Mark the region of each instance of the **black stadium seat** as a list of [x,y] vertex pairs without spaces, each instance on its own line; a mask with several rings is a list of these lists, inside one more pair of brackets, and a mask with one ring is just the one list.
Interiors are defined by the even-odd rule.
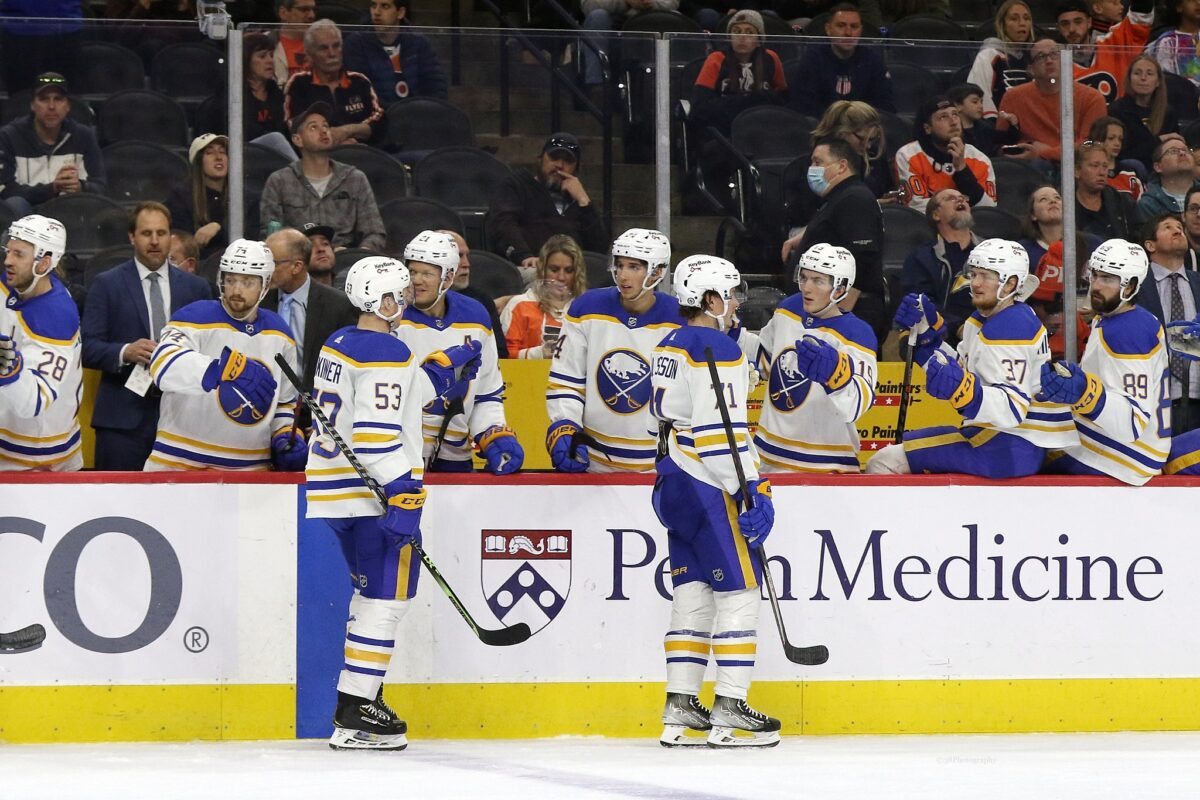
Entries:
[[163,201],[174,187],[186,181],[189,173],[188,166],[184,158],[162,146],[147,142],[125,141],[111,144],[103,149],[102,154],[107,173],[107,195],[118,202],[129,206],[144,200]]
[[470,286],[488,295],[492,300],[509,295],[519,294],[526,289],[517,266],[500,256],[483,250],[473,250],[469,256],[471,264]]
[[965,64],[971,63],[978,51],[978,47],[963,45],[970,37],[967,31],[956,22],[945,17],[917,14],[900,19],[889,28],[889,58],[914,64],[941,71],[952,71]]
[[583,251],[587,270],[587,284],[589,289],[610,286],[614,285],[610,268],[610,258],[608,254],[591,251]]
[[884,229],[882,260],[885,266],[901,266],[908,254],[918,246],[933,239],[933,233],[924,214],[908,207],[891,204],[882,206]]
[[417,163],[414,168],[414,178],[417,194],[424,198],[436,200],[454,209],[463,220],[468,241],[475,247],[483,247],[483,219],[495,190],[512,173],[508,166],[485,151],[472,147],[448,147],[435,150]]
[[245,146],[244,155],[244,181],[247,192],[254,191],[260,195],[269,176],[280,169],[286,168],[291,163],[274,149],[253,143],[249,143]]
[[976,207],[971,211],[975,221],[974,233],[981,239],[998,238],[1016,240],[1022,237],[1022,226],[1018,217],[998,207]]
[[997,206],[1021,218],[1025,215],[1029,198],[1037,188],[1048,183],[1047,178],[1031,166],[1022,161],[1000,157],[992,159],[993,168],[996,178]]
[[460,109],[446,101],[434,98],[417,97],[400,100],[390,105],[386,112],[388,131],[386,139],[388,149],[400,153],[400,159],[411,164],[433,150],[448,146],[473,146],[475,142],[469,117]]
[[381,205],[379,209],[387,232],[387,252],[397,258],[401,257],[406,246],[417,234],[424,230],[448,229],[463,234],[464,230],[461,218],[454,210],[436,201],[419,198],[403,198]]
[[78,61],[80,69],[71,86],[73,92],[85,95],[107,95],[125,90],[146,88],[146,78],[142,59],[133,51],[120,45],[103,41],[85,41],[80,43]]
[[346,274],[353,265],[363,258],[380,255],[379,253],[361,248],[346,248],[336,253],[333,271],[333,287],[344,291]]
[[387,153],[377,148],[363,144],[352,144],[338,146],[331,151],[330,156],[334,160],[356,167],[365,174],[371,186],[377,206],[395,199],[401,199],[410,195],[409,186],[409,175],[403,164]]
[[924,102],[941,91],[937,77],[925,67],[918,64],[900,61],[889,62],[888,68],[892,79],[894,98],[898,113],[911,117]]
[[155,55],[151,64],[150,75],[152,88],[184,102],[197,103],[213,94],[221,87],[227,85],[227,67],[224,53],[208,44],[189,42],[178,42],[166,46]]
[[128,140],[147,141],[171,147],[186,147],[190,143],[186,113],[180,104],[170,97],[155,91],[130,90],[117,93],[108,99],[101,108],[98,124],[98,135],[102,145]]
[[739,113],[732,123],[730,138],[735,148],[750,161],[768,159],[785,159],[789,161],[810,150],[813,120],[789,108],[771,105],[761,105],[745,109]]
[[129,215],[120,205],[105,197],[89,193],[75,193],[58,196],[38,206],[38,213],[59,220],[67,228],[67,245],[68,251],[81,257],[89,257],[103,249],[128,243]]

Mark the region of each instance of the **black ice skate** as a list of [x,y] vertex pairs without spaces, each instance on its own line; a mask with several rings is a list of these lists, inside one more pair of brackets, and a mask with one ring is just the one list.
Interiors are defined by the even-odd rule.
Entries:
[[393,713],[382,701],[382,693],[378,694],[376,700],[370,702],[364,698],[338,692],[338,702],[333,721],[335,729],[329,742],[330,748],[341,750],[358,749],[399,751],[407,746],[407,724]]
[[[710,711],[702,705],[697,696],[679,693],[668,693],[662,719],[664,726],[659,742],[665,747],[698,746],[707,745],[707,735],[711,727],[709,720]],[[688,736],[689,731],[704,734],[700,736]]]
[[712,727],[707,739],[708,745],[712,747],[770,747],[779,744],[780,720],[769,717],[753,709],[743,700],[717,696],[709,718]]

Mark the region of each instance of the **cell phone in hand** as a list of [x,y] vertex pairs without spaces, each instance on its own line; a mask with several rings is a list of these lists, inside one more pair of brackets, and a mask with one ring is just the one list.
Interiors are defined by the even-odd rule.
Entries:
[[1006,145],[999,148],[1002,155],[1019,155],[1023,153],[1025,148],[1020,145]]

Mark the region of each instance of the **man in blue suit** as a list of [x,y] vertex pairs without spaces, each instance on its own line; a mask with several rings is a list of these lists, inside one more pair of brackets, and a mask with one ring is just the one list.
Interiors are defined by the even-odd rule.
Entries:
[[102,470],[141,471],[155,441],[161,393],[145,381],[139,386],[162,327],[178,309],[198,300],[213,298],[209,286],[202,278],[185,272],[168,262],[171,224],[169,210],[159,202],[142,202],[134,210],[128,234],[136,256],[131,260],[98,275],[87,295],[81,326],[84,367],[101,370],[102,376],[91,423],[95,431],[95,469]]
[[[1200,273],[1184,269],[1189,247],[1183,224],[1177,215],[1162,214],[1148,221],[1142,231],[1143,246],[1150,257],[1150,272],[1135,298],[1136,304],[1149,311],[1165,325],[1176,320],[1192,321],[1200,310]],[[1170,390],[1172,402],[1172,428],[1176,435],[1200,426],[1200,369],[1190,365],[1188,359],[1175,355],[1170,358]],[[1186,392],[1183,378],[1188,375]]]

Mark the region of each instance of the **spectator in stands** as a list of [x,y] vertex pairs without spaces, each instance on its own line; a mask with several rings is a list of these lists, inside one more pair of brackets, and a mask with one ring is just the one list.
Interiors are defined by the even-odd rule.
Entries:
[[1144,170],[1149,170],[1152,164],[1152,153],[1165,135],[1179,132],[1178,116],[1168,103],[1166,86],[1158,63],[1148,55],[1142,54],[1132,60],[1126,74],[1124,95],[1109,105],[1109,114],[1122,122],[1125,127],[1125,139],[1118,160],[1136,160],[1142,164]]
[[1010,128],[1005,138],[997,135],[994,118],[984,118],[983,91],[978,85],[970,83],[956,84],[948,90],[946,95],[957,107],[962,128],[962,138],[965,143],[974,147],[990,158],[996,157],[999,146],[1015,141],[1016,131]]
[[312,252],[308,262],[309,275],[317,282],[328,286],[333,284],[334,272],[336,264],[336,253],[332,243],[335,233],[332,227],[314,222],[305,222],[301,229],[309,239],[312,245]]
[[813,140],[834,136],[847,141],[862,160],[862,172],[860,176],[877,198],[883,198],[897,188],[894,167],[885,156],[887,151],[882,122],[876,110],[864,101],[835,101],[826,111],[813,131]]
[[[1034,312],[1047,331],[1052,359],[1057,359],[1065,357],[1065,309],[1063,275],[1064,253],[1063,240],[1052,243],[1031,272],[1039,279],[1039,285],[1026,302]],[[1079,298],[1076,316],[1076,335],[1077,351],[1072,359],[1078,363],[1090,332],[1089,319],[1085,306],[1087,299],[1087,281],[1082,277],[1088,274],[1088,259],[1101,240],[1089,234],[1077,234],[1075,252],[1076,291]]]
[[1200,39],[1200,3],[1195,0],[1177,0],[1167,6],[1173,9],[1175,17],[1172,27],[1162,32],[1146,49],[1164,71],[1179,75],[1188,79],[1200,88],[1200,57],[1197,53],[1197,43]]
[[471,263],[469,257],[470,249],[464,237],[456,231],[445,229],[436,232],[448,235],[455,240],[459,254],[459,264],[450,289],[478,301],[489,313],[499,358],[508,358],[508,350],[502,331],[500,318],[496,302],[489,294],[470,286]]
[[1186,259],[1185,268],[1191,271],[1200,270],[1200,184],[1196,184],[1188,191],[1185,201],[1183,217],[1184,226],[1189,245],[1189,251]]
[[95,430],[95,469],[104,470],[141,471],[153,445],[157,429],[160,392],[146,384],[146,389],[127,384],[134,371],[145,372],[162,328],[176,310],[195,301],[212,298],[210,287],[201,277],[188,274],[168,263],[171,220],[167,207],[157,202],[142,202],[134,209],[128,233],[135,257],[96,276],[89,290],[81,324],[83,367],[102,371],[91,424]]
[[192,232],[199,247],[201,259],[223,251],[228,243],[228,233],[225,226],[228,207],[228,138],[222,135],[206,133],[193,140],[189,149],[190,176],[188,181],[176,187],[168,196],[165,202],[177,227]]
[[199,263],[199,248],[194,237],[190,232],[179,229],[172,229],[169,250],[169,258],[170,264],[189,274],[195,274]]
[[1063,0],[1056,6],[1056,27],[1063,40],[1071,47],[1076,66],[1074,73],[1075,80],[1100,91],[1106,103],[1114,101],[1120,95],[1130,64],[1147,45],[1154,15],[1154,0],[1130,0],[1128,15],[1121,0]]
[[[259,33],[251,33],[243,37],[243,72],[245,79],[243,90],[243,141],[268,147],[290,161],[296,160],[296,153],[289,143],[283,108],[283,93],[276,81],[273,53],[274,45],[269,37]],[[228,130],[227,118],[228,98],[227,86],[222,85],[210,100],[203,104],[198,111],[197,128],[224,135]]]
[[1063,239],[1063,205],[1062,198],[1057,188],[1048,185],[1037,188],[1029,197],[1025,217],[1022,221],[1024,236],[1018,241],[1028,252],[1031,265],[1036,265],[1051,245]]
[[906,144],[898,150],[895,159],[899,184],[907,186],[907,204],[916,210],[923,211],[932,196],[939,191],[953,187],[965,196],[971,205],[995,206],[996,202],[996,179],[991,160],[976,148],[964,143],[958,108],[945,95],[937,95],[922,103],[916,118],[921,131],[916,140]]
[[502,326],[510,357],[520,359],[548,359],[553,357],[553,351],[569,304],[587,289],[586,264],[582,250],[569,236],[557,235],[547,240],[540,251],[536,277],[525,292],[510,299],[500,316]]
[[807,177],[810,188],[822,199],[822,205],[803,232],[784,242],[782,257],[789,265],[788,275],[793,274],[796,261],[810,247],[819,242],[847,248],[855,258],[857,273],[854,285],[839,304],[843,310],[852,311],[871,326],[880,343],[886,338],[892,324],[884,303],[885,288],[882,266],[883,217],[880,207],[874,195],[861,178],[861,159],[849,142],[834,136],[816,140]]
[[1137,203],[1137,219],[1140,224],[1160,214],[1173,214],[1179,217],[1183,212],[1188,191],[1195,185],[1193,156],[1187,146],[1181,139],[1173,138],[1159,143],[1153,154],[1153,167],[1157,180],[1151,181]]
[[375,143],[382,139],[385,131],[384,112],[369,79],[363,74],[346,70],[343,65],[341,32],[332,20],[322,19],[310,25],[304,36],[304,45],[312,70],[298,73],[290,78],[284,90],[284,113],[289,122],[293,116],[318,102],[330,104],[332,111],[329,121],[334,145],[354,143]]
[[833,102],[840,100],[862,100],[878,110],[896,112],[891,78],[879,48],[867,46],[858,47],[863,25],[858,9],[850,3],[840,3],[831,9],[831,17],[825,25],[825,35],[833,39],[828,45],[817,45],[807,48],[793,76],[789,78],[792,107],[806,115],[820,117]]
[[[1089,131],[1088,140],[1101,144],[1108,158],[1109,164],[1108,185],[1119,191],[1126,193],[1136,202],[1146,188],[1138,169],[1144,169],[1138,161],[1130,161],[1119,162],[1118,157],[1124,142],[1124,124],[1115,117],[1106,116],[1098,119]],[[1123,169],[1126,165],[1131,168]]]
[[364,74],[371,82],[384,106],[413,95],[445,99],[448,94],[447,82],[435,51],[428,38],[408,30],[407,14],[408,0],[371,0],[370,13],[374,32],[361,32],[349,36],[346,41],[345,61],[347,69]]
[[1031,10],[1026,0],[1005,0],[997,10],[994,24],[996,37],[985,39],[968,75],[967,81],[980,87],[984,118],[990,119],[997,116],[1004,95],[1008,89],[1028,82],[1031,78],[1029,74],[1029,47],[1034,42],[1035,32]]
[[[1016,121],[1002,114],[997,124],[997,130],[1002,133],[1014,125],[1018,126],[1020,143],[1001,150],[1009,157],[1027,161],[1041,171],[1050,173],[1061,159],[1059,102],[1060,84],[1059,46],[1053,39],[1043,38],[1035,42],[1031,49],[1029,70],[1032,80],[1005,93],[999,110],[1015,117]],[[1074,141],[1081,142],[1096,119],[1105,115],[1105,103],[1102,95],[1096,90],[1078,83],[1073,83],[1074,101]]]
[[537,253],[548,238],[556,234],[568,234],[585,249],[600,252],[608,250],[609,238],[602,219],[577,175],[581,153],[579,141],[572,133],[560,132],[552,135],[545,142],[534,171],[515,171],[500,184],[491,200],[487,221],[487,234],[493,250],[521,267],[527,281],[537,268]]
[[[604,50],[608,47],[605,37],[600,36],[597,32],[619,30],[629,17],[643,11],[677,11],[679,7],[679,0],[582,0],[583,29],[593,32],[589,38],[599,49]],[[579,48],[582,60],[584,83],[586,87],[599,86],[604,82],[601,64],[591,47],[584,45]]]
[[953,347],[961,338],[961,327],[974,310],[971,295],[964,282],[959,280],[970,252],[980,239],[972,232],[974,224],[969,198],[956,188],[945,188],[936,191],[925,206],[926,217],[935,231],[934,239],[917,247],[906,257],[901,274],[902,294],[923,293],[934,301],[946,325],[947,340]]
[[105,176],[101,153],[94,130],[69,118],[70,96],[65,78],[59,73],[48,72],[38,75],[29,113],[0,128],[0,198],[11,208],[15,219],[31,214],[33,207],[59,195],[84,191],[102,193],[105,188]]
[[1129,238],[1134,235],[1136,222],[1132,198],[1108,185],[1109,160],[1102,144],[1086,140],[1076,151],[1075,180],[1076,190],[1076,223],[1078,232],[1095,234],[1102,242],[1112,238]]
[[386,241],[386,230],[378,210],[371,187],[365,175],[355,167],[334,161],[330,156],[334,141],[329,120],[333,113],[328,103],[316,103],[292,118],[292,143],[302,155],[299,160],[269,176],[262,195],[260,215],[264,239],[272,223],[297,228],[308,222],[319,222],[332,228],[334,232],[332,243],[336,249],[353,246],[382,252]]
[[304,45],[305,32],[316,18],[316,0],[275,0],[275,7],[278,20],[282,23],[279,33],[279,41],[274,51],[275,76],[279,86],[283,87],[292,76],[310,68]]

